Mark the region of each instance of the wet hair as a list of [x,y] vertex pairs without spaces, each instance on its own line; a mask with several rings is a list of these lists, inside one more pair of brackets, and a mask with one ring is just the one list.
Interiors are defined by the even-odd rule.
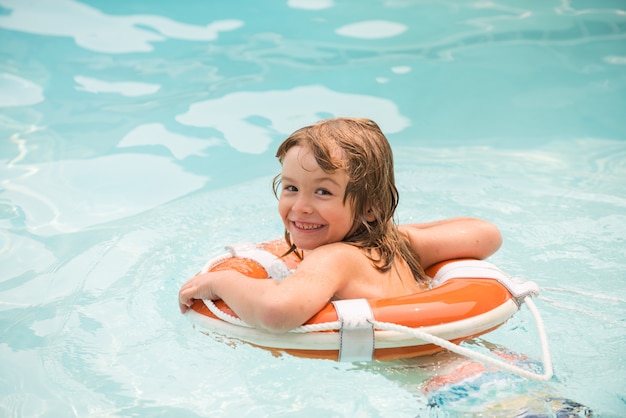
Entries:
[[[309,149],[322,170],[329,173],[342,169],[346,171],[349,178],[344,197],[344,204],[350,201],[355,213],[352,227],[342,242],[364,249],[366,254],[376,269],[383,272],[388,271],[394,264],[395,255],[399,254],[407,263],[417,281],[426,283],[427,279],[418,256],[412,248],[406,237],[399,232],[393,217],[399,201],[399,194],[395,184],[393,155],[389,142],[377,124],[372,120],[360,118],[337,118],[324,120],[312,125],[299,129],[289,136],[278,148],[276,156],[282,164],[286,154],[293,146],[301,146]],[[294,252],[301,258],[302,254],[290,240],[289,234],[285,230],[285,239],[290,248],[287,254]],[[280,174],[274,178],[273,185],[274,192],[277,197],[281,179]]]

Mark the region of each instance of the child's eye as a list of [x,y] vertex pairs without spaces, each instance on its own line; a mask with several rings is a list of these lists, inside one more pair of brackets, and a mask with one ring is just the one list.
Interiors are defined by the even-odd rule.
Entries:
[[285,186],[284,186],[283,190],[291,192],[296,192],[298,191],[297,187],[296,187],[292,185],[287,185]]
[[319,189],[316,191],[316,195],[317,194],[325,196],[329,196],[333,194],[329,191],[325,189]]

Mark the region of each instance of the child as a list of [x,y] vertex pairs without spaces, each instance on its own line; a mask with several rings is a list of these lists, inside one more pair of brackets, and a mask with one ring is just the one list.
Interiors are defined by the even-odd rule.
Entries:
[[428,285],[424,269],[440,261],[464,257],[482,259],[494,253],[501,245],[501,235],[495,225],[476,219],[458,218],[429,223],[397,226],[393,218],[399,197],[395,184],[392,152],[388,141],[375,122],[365,119],[340,118],[321,121],[296,131],[279,146],[277,156],[282,165],[281,174],[274,179],[274,190],[279,200],[278,210],[284,224],[286,241],[302,260],[294,273],[281,281],[252,279],[233,270],[199,274],[183,285],[179,293],[180,312],[186,312],[195,299],[222,299],[249,325],[272,332],[285,332],[303,324],[332,299],[397,297],[425,290]]

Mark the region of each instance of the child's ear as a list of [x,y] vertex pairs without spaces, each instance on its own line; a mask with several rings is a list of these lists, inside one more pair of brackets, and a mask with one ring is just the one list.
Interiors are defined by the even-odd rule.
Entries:
[[376,219],[373,211],[371,205],[367,204],[365,208],[364,215],[366,221],[368,222],[372,222]]

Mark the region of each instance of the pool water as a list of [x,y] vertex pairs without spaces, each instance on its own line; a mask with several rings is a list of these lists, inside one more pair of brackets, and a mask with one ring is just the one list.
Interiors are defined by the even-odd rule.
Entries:
[[[268,2],[0,0],[0,417],[290,416],[436,417],[445,416],[555,416],[569,404],[572,417],[592,410],[595,417],[626,416],[626,295],[626,8],[622,1],[378,1],[296,0]],[[347,363],[280,357],[224,337],[203,335],[177,309],[177,292],[182,283],[231,242],[266,240],[283,235],[270,185],[279,168],[274,149],[291,131],[322,118],[345,115],[370,117],[380,124],[394,148],[401,201],[397,216],[400,223],[429,221],[458,215],[488,219],[500,226],[505,244],[490,260],[509,273],[536,281],[543,290],[536,302],[548,331],[555,372],[550,382],[537,383],[498,371],[429,392],[429,383],[464,362],[451,354],[383,363]],[[481,351],[493,346],[540,360],[538,336],[528,309],[524,308],[500,329],[465,344]]]

